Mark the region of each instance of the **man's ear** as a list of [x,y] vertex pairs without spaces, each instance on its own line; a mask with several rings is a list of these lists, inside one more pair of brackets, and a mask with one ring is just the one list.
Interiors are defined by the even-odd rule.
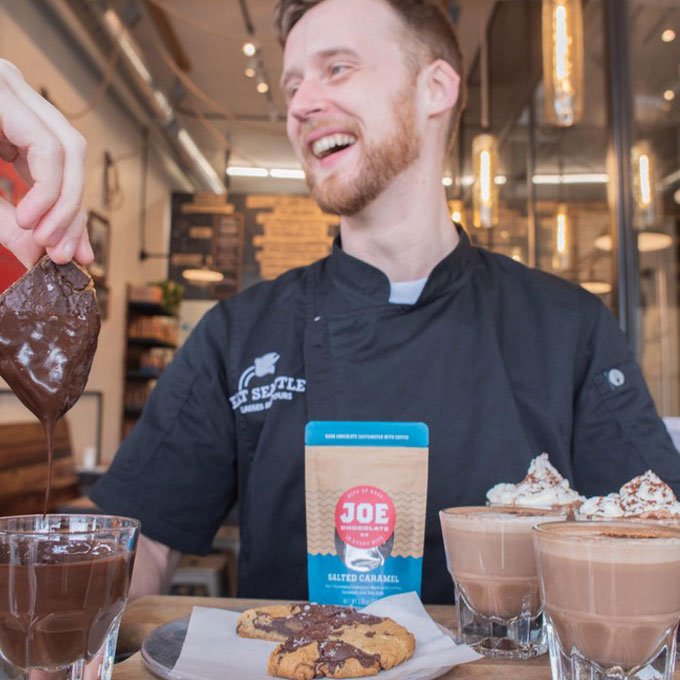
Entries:
[[437,59],[425,67],[424,75],[426,79],[425,83],[428,98],[427,107],[428,116],[436,116],[449,111],[454,107],[459,97],[460,77],[452,65],[442,59]]

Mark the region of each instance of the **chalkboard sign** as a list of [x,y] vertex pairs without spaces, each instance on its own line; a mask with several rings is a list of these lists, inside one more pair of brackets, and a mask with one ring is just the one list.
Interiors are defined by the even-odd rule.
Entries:
[[[184,298],[191,300],[221,299],[235,294],[241,288],[241,273],[244,233],[244,215],[234,212],[234,206],[226,203],[226,196],[217,194],[202,194],[172,193],[172,213],[168,278],[185,286]],[[223,280],[217,283],[198,285],[187,281],[182,274],[188,269],[209,269],[223,274]]]

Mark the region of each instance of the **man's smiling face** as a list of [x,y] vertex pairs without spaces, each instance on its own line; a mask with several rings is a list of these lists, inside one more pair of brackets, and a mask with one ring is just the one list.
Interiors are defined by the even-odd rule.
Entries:
[[313,195],[324,210],[344,215],[355,215],[381,194],[394,178],[418,158],[420,147],[415,99],[416,75],[413,66],[408,64],[404,46],[405,32],[400,19],[384,0],[326,0],[307,12],[292,29],[286,41],[282,84],[288,103],[287,132],[296,154],[303,166]]

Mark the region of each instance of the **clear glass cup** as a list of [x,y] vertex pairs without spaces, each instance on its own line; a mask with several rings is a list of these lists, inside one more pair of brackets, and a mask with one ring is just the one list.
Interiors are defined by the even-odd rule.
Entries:
[[512,506],[474,506],[443,509],[440,515],[448,569],[453,579],[458,610],[459,641],[471,645],[479,652],[493,658],[524,659],[546,653],[547,647],[533,544],[532,527],[539,522],[566,520],[566,511],[523,508]]
[[128,594],[140,522],[128,518],[99,515],[34,515],[0,518],[0,677],[15,680],[110,680],[112,672],[119,624]]
[[534,531],[541,590],[544,606],[553,680],[672,680],[676,651],[676,635],[680,618],[680,529],[657,524],[638,524],[630,522],[579,522],[540,524]]

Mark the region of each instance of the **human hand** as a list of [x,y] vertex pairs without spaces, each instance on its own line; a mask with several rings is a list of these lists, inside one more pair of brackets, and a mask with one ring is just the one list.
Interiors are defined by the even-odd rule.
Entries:
[[45,251],[56,263],[63,264],[74,259],[85,266],[94,259],[86,228],[87,216],[82,207],[85,173],[86,142],[80,133],[48,102],[28,85],[19,70],[8,61],[0,58],[0,158],[13,164],[17,172],[31,187],[16,207],[0,197],[0,243],[10,250],[25,266],[32,266]]

